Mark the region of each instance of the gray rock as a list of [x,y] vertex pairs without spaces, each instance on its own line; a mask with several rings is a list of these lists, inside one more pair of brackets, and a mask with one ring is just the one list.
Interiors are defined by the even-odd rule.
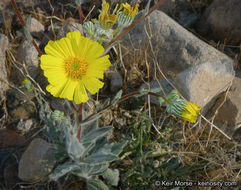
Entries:
[[8,88],[8,83],[7,85],[8,80],[6,67],[5,62],[5,52],[8,46],[9,42],[7,36],[6,36],[2,34],[0,34],[0,90],[1,88],[0,95],[0,99],[4,94],[5,92]]
[[227,99],[220,109],[218,111],[218,115],[217,113],[216,119],[220,120],[222,122],[232,126],[237,127],[241,126],[241,73],[234,78],[234,79],[231,87],[228,93]]
[[208,37],[212,36],[211,37],[216,40],[220,40],[222,43],[226,39],[227,44],[236,45],[240,45],[241,41],[241,1],[233,0],[214,0],[211,5],[207,8],[200,20],[200,21],[197,25],[197,30],[203,35]]
[[109,75],[108,79],[109,77],[110,79],[110,90],[112,93],[116,92],[122,88],[123,86],[123,77],[117,72],[110,72]]
[[[154,11],[150,16],[150,25],[152,34],[152,38],[151,43],[158,62],[162,69],[165,74],[172,73],[174,77],[180,72],[192,66],[208,62],[215,62],[220,60],[223,58],[229,59],[227,56],[204,42],[185,29],[177,23],[164,13],[160,11]],[[129,32],[130,37],[126,34],[123,38],[122,44],[130,50],[133,49],[132,44],[137,49],[145,49],[148,43],[148,38],[145,31],[146,29],[149,32],[147,21],[146,21],[139,24],[135,27]],[[149,60],[151,63],[156,59],[152,56],[153,52],[149,52]]]
[[[17,53],[17,58],[20,62],[25,64],[27,67],[28,71],[33,78],[35,78],[37,76],[39,67],[39,59],[37,50],[35,48],[32,43],[25,39],[20,45],[18,48]],[[35,42],[37,43],[38,46],[39,44],[39,42]],[[20,81],[24,79],[22,78],[21,78]]]
[[39,138],[35,138],[28,147],[27,149],[22,156],[19,163],[19,172],[18,174],[19,178],[25,181],[35,181],[47,176],[52,170],[54,166],[55,162],[55,161],[51,144],[50,144],[44,140]]
[[203,107],[202,112],[205,113],[209,109],[215,98],[221,93],[226,90],[229,84],[231,84],[235,74],[234,73],[232,62],[226,59],[221,60],[216,62],[209,62],[202,64],[194,66],[178,74],[174,81],[175,86],[179,91],[186,99],[199,105]]
[[31,128],[33,124],[33,120],[31,119],[29,119],[25,121],[22,120],[24,119],[20,119],[20,120],[17,125],[17,128],[19,132],[20,130],[21,134],[24,134],[28,132]]
[[37,37],[39,36],[43,36],[40,34],[44,32],[44,27],[39,21],[34,18],[31,18],[31,22],[29,30],[33,36]]

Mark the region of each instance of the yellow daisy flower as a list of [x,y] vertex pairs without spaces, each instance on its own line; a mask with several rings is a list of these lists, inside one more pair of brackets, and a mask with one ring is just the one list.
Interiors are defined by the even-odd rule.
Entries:
[[78,30],[73,32],[69,32],[66,37],[56,41],[49,41],[45,48],[46,55],[41,55],[41,68],[44,72],[44,76],[46,76],[50,84],[45,89],[55,97],[65,98],[72,101],[73,99],[76,104],[79,104],[88,100],[86,89],[92,94],[98,93],[99,89],[103,87],[104,83],[97,79],[103,79],[103,72],[111,65],[108,55],[101,57],[104,53],[104,49],[98,42],[92,41],[88,38],[82,36]]
[[172,99],[168,100],[167,111],[167,112],[178,116],[185,120],[190,122],[195,123],[200,112],[200,106],[197,105],[191,102],[187,102],[186,100],[181,99],[177,98],[179,99]]
[[115,13],[117,9],[118,4],[112,14],[109,14],[109,10],[110,6],[109,3],[108,3],[104,0],[102,2],[102,10],[99,16],[99,22],[101,27],[106,30],[110,29],[114,26],[113,25],[117,23],[117,15]]
[[132,7],[130,4],[126,3],[122,3],[120,9],[124,8],[124,10],[119,13],[118,20],[118,24],[125,27],[130,25],[134,19],[137,14],[139,10],[138,7],[139,9],[139,4],[136,4],[135,7]]
[[187,102],[186,107],[185,105],[181,114],[181,118],[182,118],[187,121],[194,123],[197,121],[197,116],[198,116],[200,112],[199,108],[200,110],[200,106],[197,105],[191,102]]
[[123,12],[127,15],[131,17],[133,20],[137,14],[139,10],[138,7],[139,9],[139,4],[135,4],[137,5],[133,8],[130,4],[126,3],[124,4],[123,2],[121,5],[122,8],[123,6],[124,10]]

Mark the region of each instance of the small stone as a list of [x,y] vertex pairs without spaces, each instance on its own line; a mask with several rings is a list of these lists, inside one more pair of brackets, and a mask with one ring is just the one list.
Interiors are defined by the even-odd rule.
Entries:
[[[234,72],[232,62],[226,59],[221,60],[216,62],[209,62],[202,64],[194,66],[178,74],[174,81],[175,86],[186,99],[192,102],[201,106],[204,113],[209,109],[214,100],[220,94],[228,88],[228,86],[232,81],[234,77]],[[202,107],[207,105],[210,101],[210,104],[205,108]]]
[[31,128],[33,124],[33,120],[29,119],[25,121],[22,120],[24,119],[20,119],[20,120],[17,125],[17,129],[22,133],[20,134],[23,134],[29,131]]
[[40,35],[41,35],[42,32],[44,32],[44,27],[37,19],[33,18],[31,18],[31,22],[29,30],[33,36],[38,37]]
[[6,36],[2,34],[0,34],[0,80],[1,78],[0,83],[0,90],[1,88],[0,95],[0,99],[4,94],[5,92],[8,88],[8,84],[7,84],[8,82],[7,71],[5,63],[5,51],[7,50],[9,42],[7,36]]
[[120,90],[123,86],[123,79],[121,75],[117,72],[111,72],[110,74],[109,72],[110,84],[110,91],[113,93],[119,92],[117,91]]
[[19,172],[18,174],[19,178],[25,181],[35,181],[47,176],[52,170],[54,166],[55,162],[52,146],[51,144],[42,139],[38,138],[35,138],[28,147],[27,149],[22,156],[19,163]]
[[[38,73],[39,61],[38,51],[35,48],[32,43],[25,39],[20,45],[17,51],[17,57],[18,61],[25,64],[27,67],[28,71],[33,78],[35,78],[36,77]],[[23,76],[20,80],[20,77],[18,80],[22,81],[23,80]],[[39,42],[35,42],[37,43],[38,46],[39,44]]]

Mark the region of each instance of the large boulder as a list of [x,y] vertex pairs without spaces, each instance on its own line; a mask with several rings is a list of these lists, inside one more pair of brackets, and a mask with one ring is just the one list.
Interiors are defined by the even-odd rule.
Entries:
[[234,78],[235,74],[232,63],[227,59],[223,59],[216,62],[206,62],[206,63],[194,66],[178,74],[174,81],[176,87],[186,99],[199,105],[203,107],[202,112],[205,113],[212,105],[219,94],[220,94],[228,88]]
[[[165,74],[172,73],[169,76],[175,77],[175,75],[184,70],[192,66],[208,62],[215,62],[219,61],[224,58],[229,59],[227,56],[201,40],[188,31],[164,13],[160,11],[156,10],[150,16],[150,20],[151,36],[151,40],[152,48],[149,48],[150,52],[148,54],[150,63],[153,63],[153,60],[157,60],[158,63],[161,67]],[[122,39],[122,45],[126,47],[130,50],[137,49],[145,49],[149,41],[146,32],[150,33],[148,22],[148,18],[146,20],[139,24],[135,27],[126,35]],[[157,59],[153,58],[156,56]]]
[[239,0],[214,0],[210,6],[206,9],[202,17],[201,18],[199,23],[197,23],[197,30],[203,35],[209,37],[211,37],[216,40],[223,42],[226,40],[226,43],[230,45],[240,45],[241,41],[241,1]]
[[241,72],[237,73],[235,78],[234,79],[231,87],[228,93],[226,100],[223,105],[222,105],[218,111],[216,118],[217,119],[223,123],[225,123],[230,126],[233,126],[233,128],[237,128],[241,126]]

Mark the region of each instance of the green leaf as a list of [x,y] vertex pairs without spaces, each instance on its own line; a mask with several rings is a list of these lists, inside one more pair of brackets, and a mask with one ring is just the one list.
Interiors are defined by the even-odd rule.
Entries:
[[84,122],[81,122],[80,124],[81,126],[85,126],[89,125],[100,118],[102,115],[100,114],[96,114],[93,116],[88,120]]
[[151,0],[149,0],[147,3],[147,4],[144,11],[144,15],[147,15],[149,11],[150,7],[150,4]]
[[71,171],[76,171],[80,170],[80,167],[78,165],[71,162],[67,162],[57,167],[52,174],[49,175],[49,178],[52,180],[56,181],[61,177],[67,174],[68,173],[73,172]]
[[110,104],[110,98],[108,98],[102,103],[101,103],[98,105],[97,106],[95,110],[97,112]]
[[113,99],[111,103],[112,103],[113,106],[117,104],[117,103],[121,97],[123,92],[124,91],[120,90]]
[[88,143],[94,141],[108,133],[111,129],[112,131],[112,126],[107,126],[109,127],[104,127],[91,131],[81,138],[81,141],[83,144]]
[[133,97],[137,98],[143,96],[143,95],[147,95],[148,94],[150,90],[144,89],[139,91],[140,94],[134,95]]
[[32,15],[30,14],[27,19],[26,22],[26,27],[29,29],[31,25],[31,21]]
[[101,164],[91,165],[87,163],[81,162],[77,164],[81,167],[80,168],[81,173],[84,173],[86,175],[96,175],[102,173],[108,168],[109,164],[105,163],[106,164]]
[[97,152],[101,150],[101,147],[102,149],[105,145],[106,143],[107,145],[107,138],[106,137],[102,137],[96,141],[95,146],[91,149],[90,154],[96,153]]
[[165,101],[163,98],[159,97],[158,100],[161,107],[162,105]]
[[112,170],[108,168],[102,175],[105,179],[109,181],[109,183],[113,186],[117,186],[119,181],[119,171],[116,169]]
[[109,190],[109,189],[101,180],[91,179],[93,180],[88,180],[87,183],[87,189],[90,190]]
[[179,99],[180,97],[177,90],[172,90],[166,97],[167,100],[173,101]]
[[111,153],[100,152],[96,152],[98,153],[95,153],[87,157],[86,157],[84,161],[87,163],[92,164],[98,164],[111,162],[118,159],[119,158],[115,155]]
[[116,154],[114,155],[119,155],[122,151],[124,147],[127,143],[129,141],[124,141],[122,142],[117,144],[113,144],[111,148],[111,153]]
[[66,148],[69,155],[73,160],[77,160],[78,159],[82,156],[85,151],[85,147],[80,143],[76,136],[75,136],[71,134],[70,133],[69,129],[64,130],[66,131],[65,136],[66,134]]

